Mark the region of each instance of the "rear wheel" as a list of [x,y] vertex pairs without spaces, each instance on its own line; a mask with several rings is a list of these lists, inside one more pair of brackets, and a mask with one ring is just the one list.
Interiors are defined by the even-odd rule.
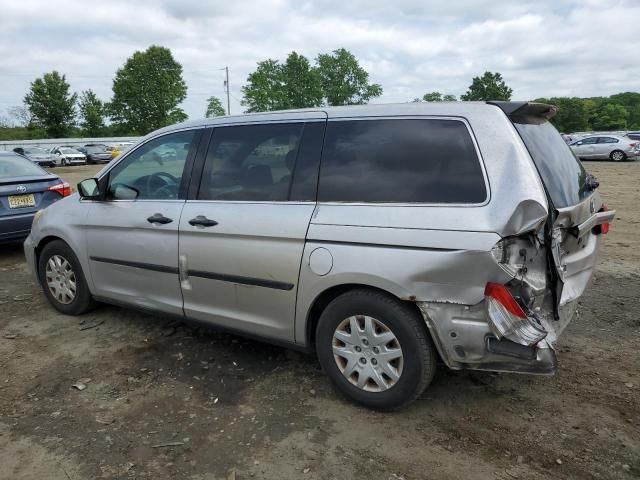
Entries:
[[614,150],[610,155],[610,159],[617,162],[626,160],[626,154],[622,151],[618,150]]
[[84,313],[93,307],[94,303],[79,262],[73,250],[62,240],[55,240],[46,245],[40,255],[38,265],[38,270],[40,282],[46,297],[54,308],[63,313],[70,315],[78,315]]
[[348,292],[336,298],[326,307],[319,320],[316,333],[316,348],[318,357],[323,369],[340,392],[353,401],[377,410],[393,410],[401,408],[415,400],[432,380],[436,366],[436,352],[423,320],[418,312],[411,306],[385,293],[372,290],[361,289]]
[[66,167],[68,164],[66,159],[64,157],[61,161],[61,166]]

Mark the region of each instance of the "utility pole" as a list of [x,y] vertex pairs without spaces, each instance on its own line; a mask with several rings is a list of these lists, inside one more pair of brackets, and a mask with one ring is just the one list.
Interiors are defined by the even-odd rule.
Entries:
[[226,75],[226,79],[224,83],[224,84],[226,88],[227,100],[227,114],[230,115],[230,101],[229,80],[229,69],[227,65],[225,68]]

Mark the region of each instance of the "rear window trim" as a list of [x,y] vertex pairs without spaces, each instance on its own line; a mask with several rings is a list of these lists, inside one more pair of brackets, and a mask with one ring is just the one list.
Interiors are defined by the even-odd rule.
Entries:
[[404,115],[388,116],[360,116],[329,118],[327,122],[327,128],[324,132],[328,131],[330,124],[334,122],[353,121],[398,120],[444,120],[461,122],[466,128],[469,134],[475,150],[480,166],[485,187],[486,197],[483,202],[473,203],[451,203],[429,202],[373,202],[331,201],[317,201],[317,205],[336,206],[342,205],[357,206],[396,207],[411,207],[420,208],[425,207],[468,208],[475,208],[487,206],[490,202],[492,197],[489,179],[485,166],[485,162],[478,144],[475,134],[468,119],[462,116],[440,115]]

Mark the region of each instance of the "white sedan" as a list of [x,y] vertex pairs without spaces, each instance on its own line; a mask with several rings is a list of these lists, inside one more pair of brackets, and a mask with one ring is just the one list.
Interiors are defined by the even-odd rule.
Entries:
[[62,166],[77,165],[82,164],[83,166],[87,162],[86,155],[79,151],[73,148],[67,147],[59,147],[52,149],[51,153],[56,156],[57,165]]

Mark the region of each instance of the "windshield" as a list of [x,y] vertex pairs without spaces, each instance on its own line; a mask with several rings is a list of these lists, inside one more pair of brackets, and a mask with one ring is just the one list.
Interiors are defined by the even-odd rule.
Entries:
[[67,154],[76,154],[80,153],[80,152],[74,149],[68,148],[61,148],[58,150],[62,153]]
[[48,174],[45,171],[34,163],[24,158],[17,155],[2,155],[0,158],[0,178],[22,177],[29,176],[39,176]]
[[587,172],[557,131],[548,121],[537,117],[526,116],[511,118],[526,146],[537,168],[542,180],[555,207],[560,208],[574,205],[578,203],[590,194],[590,190],[587,185]]

